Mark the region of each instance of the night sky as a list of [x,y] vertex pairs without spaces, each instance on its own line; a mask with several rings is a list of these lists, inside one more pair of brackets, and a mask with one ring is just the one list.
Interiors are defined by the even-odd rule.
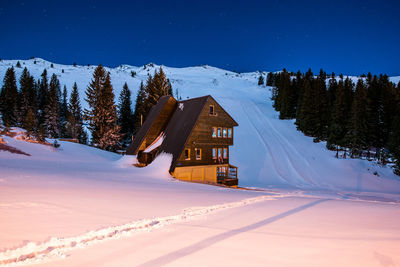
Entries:
[[400,1],[233,1],[188,1],[109,1],[27,1],[8,1],[0,0],[0,59],[27,59],[33,56],[40,57],[53,62],[67,64],[97,64],[101,63],[107,66],[117,66],[121,64],[127,64],[139,66],[150,62],[178,67],[201,65],[206,64],[226,69],[240,71],[253,71],[257,70],[274,71],[286,68],[292,71],[306,71],[310,66],[315,73],[321,68],[329,72],[357,75],[368,72],[392,75],[400,75]]

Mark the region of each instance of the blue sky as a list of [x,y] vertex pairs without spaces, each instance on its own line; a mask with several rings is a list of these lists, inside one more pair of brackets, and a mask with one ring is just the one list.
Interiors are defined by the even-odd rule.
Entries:
[[206,64],[237,71],[251,71],[258,70],[273,71],[285,68],[294,71],[305,71],[310,67],[316,73],[321,67],[328,72],[351,74],[355,75],[368,72],[400,75],[400,1],[249,1],[117,1],[8,1],[0,0],[0,22],[1,28],[0,59],[26,59],[33,56],[59,63],[97,64],[101,63],[108,66],[117,66],[121,64],[140,65],[151,62],[172,66],[180,67]]

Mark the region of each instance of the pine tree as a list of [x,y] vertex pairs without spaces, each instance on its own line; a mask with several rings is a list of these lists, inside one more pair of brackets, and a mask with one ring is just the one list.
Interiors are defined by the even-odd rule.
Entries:
[[137,94],[135,104],[135,108],[133,116],[133,134],[137,134],[136,133],[140,128],[143,121],[143,117],[145,113],[145,105],[146,95],[145,88],[143,84],[143,82],[141,82],[140,87]]
[[393,120],[392,124],[393,126],[390,133],[389,142],[389,146],[388,146],[391,152],[394,156],[396,165],[395,169],[395,173],[400,176],[400,108],[398,108],[396,115],[393,119]]
[[17,68],[21,68],[21,66],[20,61],[17,61],[16,66]]
[[36,120],[33,112],[31,108],[30,108],[27,113],[24,119],[23,124],[23,128],[27,131],[27,135],[29,139],[30,138],[34,136],[35,132],[36,124]]
[[93,78],[86,91],[87,101],[90,109],[85,110],[85,118],[88,122],[88,127],[91,131],[92,135],[92,144],[102,149],[111,150],[115,150],[119,145],[120,134],[119,133],[120,130],[117,124],[117,116],[116,107],[114,101],[114,94],[109,73],[106,74],[101,64],[94,70]]
[[111,151],[115,151],[120,145],[119,141],[121,136],[120,133],[120,128],[117,123],[118,118],[117,115],[117,110],[116,106],[114,102],[114,97],[113,88],[111,82],[110,74],[107,72],[106,77],[101,93],[99,114],[101,118],[102,125],[100,125],[101,132],[101,136],[98,144],[99,148]]
[[315,94],[313,89],[311,85],[311,81],[309,79],[305,79],[304,82],[304,93],[302,97],[301,103],[300,110],[296,119],[296,123],[298,127],[298,129],[302,131],[305,135],[312,136],[314,136],[314,133],[313,128],[316,123],[315,113],[314,106],[313,108],[314,102]]
[[30,74],[26,67],[24,69],[20,79],[20,103],[19,108],[21,118],[24,120],[27,115],[28,111],[31,109],[33,113],[34,117],[36,117],[37,109],[37,99],[36,84],[34,79]]
[[44,127],[43,125],[39,125],[38,128],[37,133],[36,131],[35,137],[38,142],[44,143],[46,141],[45,136],[45,132]]
[[383,115],[383,108],[381,96],[382,96],[382,90],[378,80],[378,78],[375,74],[370,81],[369,78],[369,74],[367,77],[367,81],[369,85],[367,92],[367,105],[368,123],[367,121],[368,129],[367,143],[368,153],[369,158],[369,152],[371,147],[375,147],[377,152],[382,148],[383,144],[383,133],[382,135],[383,123],[382,117]]
[[279,83],[278,81],[277,87],[279,87],[277,98],[279,102],[280,103],[276,106],[279,107],[280,115],[280,119],[289,119],[294,118],[296,112],[297,96],[296,92],[294,90],[295,85],[291,83],[291,81],[289,73],[284,69],[280,74]]
[[49,86],[49,91],[47,96],[45,109],[44,112],[44,120],[45,132],[47,136],[51,138],[55,138],[59,137],[60,133],[60,125],[59,96],[58,92],[60,89],[60,84],[55,74],[53,74],[50,81]]
[[68,107],[69,111],[67,115],[67,135],[68,135],[75,139],[78,139],[80,143],[83,143],[83,123],[81,107],[79,98],[79,94],[78,90],[77,85],[78,84],[74,83],[72,92],[71,93]]
[[38,101],[39,119],[39,124],[43,124],[45,119],[45,111],[47,95],[49,90],[48,85],[47,71],[48,70],[44,69],[41,75],[41,79],[38,82],[38,98],[37,103]]
[[86,91],[86,99],[85,99],[88,103],[90,109],[85,109],[84,114],[85,119],[88,123],[88,129],[91,131],[92,137],[91,143],[95,145],[99,143],[100,137],[100,126],[101,122],[99,114],[99,110],[100,102],[99,104],[102,89],[105,81],[105,69],[100,65],[94,70],[93,78]]
[[296,122],[300,114],[300,109],[301,109],[304,92],[304,76],[299,70],[296,74],[295,82],[294,87],[295,92],[296,91],[297,95],[296,112],[295,114]]
[[270,71],[267,75],[266,85],[269,86],[274,86],[274,74],[271,72]]
[[8,127],[13,126],[17,126],[18,120],[18,105],[17,107],[18,101],[19,96],[17,87],[16,82],[15,72],[13,67],[8,68],[4,77],[3,86],[0,95],[0,106],[4,125]]
[[263,75],[260,74],[259,78],[258,79],[258,85],[261,86],[259,85],[264,85],[264,79]]
[[314,136],[316,137],[315,141],[325,140],[327,137],[327,133],[329,117],[328,96],[326,86],[326,73],[321,69],[318,77],[314,81],[313,85],[315,92],[314,105],[315,109],[316,123],[314,126]]
[[368,143],[368,127],[367,104],[367,94],[366,87],[363,80],[359,79],[357,83],[352,106],[352,115],[350,123],[350,129],[348,138],[349,140],[349,144],[352,150],[352,156],[360,154],[362,150],[366,148]]
[[63,137],[70,137],[67,133],[67,119],[69,111],[68,107],[67,94],[67,89],[65,85],[64,86],[60,103],[60,136]]
[[143,116],[143,120],[145,119],[150,110],[158,101],[161,96],[170,95],[172,95],[172,87],[161,67],[157,73],[156,69],[153,78],[150,74],[148,77],[145,88],[146,98],[144,102],[144,106],[145,108]]
[[347,133],[348,127],[348,118],[350,113],[346,104],[346,96],[344,88],[343,82],[341,79],[338,84],[331,83],[331,85],[335,86],[335,95],[334,97],[335,101],[331,110],[331,121],[329,129],[329,134],[327,142],[327,146],[329,149],[331,145],[336,145],[336,156],[338,158],[339,146],[346,147],[346,140],[345,138]]
[[118,125],[120,126],[121,130],[121,134],[123,137],[125,142],[122,143],[129,143],[132,135],[133,127],[133,115],[131,107],[131,94],[129,89],[126,83],[125,83],[122,90],[119,98],[118,113]]

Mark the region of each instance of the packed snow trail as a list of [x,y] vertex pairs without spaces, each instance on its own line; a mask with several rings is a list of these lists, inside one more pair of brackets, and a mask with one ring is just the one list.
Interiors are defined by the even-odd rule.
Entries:
[[122,225],[109,227],[102,229],[88,232],[79,236],[64,238],[60,238],[52,237],[49,241],[41,243],[35,243],[31,242],[22,247],[14,249],[10,249],[0,253],[0,266],[12,264],[28,264],[44,262],[50,259],[60,257],[65,257],[67,252],[74,249],[86,247],[100,242],[119,238],[130,235],[134,233],[148,231],[169,225],[185,221],[194,220],[200,217],[220,211],[250,205],[261,201],[278,199],[280,196],[275,195],[264,195],[262,196],[246,199],[240,201],[204,207],[196,207],[185,209],[181,214],[151,219],[145,219],[136,221]]
[[182,221],[158,230],[100,243],[82,250],[75,250],[68,253],[68,257],[40,264],[44,267],[117,266],[217,266],[222,264],[228,266],[359,266],[399,266],[400,260],[398,250],[400,242],[400,230],[398,226],[400,215],[399,204],[378,203],[333,199],[329,196],[319,197],[291,196],[293,197],[282,197],[273,201],[258,201],[249,206],[243,206],[232,209],[226,209],[198,220]]

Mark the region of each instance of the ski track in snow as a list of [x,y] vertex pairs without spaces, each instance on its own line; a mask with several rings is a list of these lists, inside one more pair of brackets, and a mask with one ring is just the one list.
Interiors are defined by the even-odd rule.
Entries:
[[257,197],[250,198],[239,201],[204,207],[196,207],[185,209],[181,214],[151,219],[144,219],[121,225],[109,227],[102,229],[88,232],[79,236],[64,238],[59,238],[53,237],[48,241],[41,243],[37,243],[31,242],[21,247],[0,252],[0,266],[21,265],[43,263],[58,258],[65,258],[68,252],[75,249],[88,247],[97,243],[120,238],[136,233],[149,231],[184,221],[194,220],[203,216],[227,209],[235,208],[250,205],[261,201],[270,200],[274,200],[285,196],[282,195],[265,195]]
[[278,174],[282,181],[284,181],[288,184],[290,184],[290,182],[281,171],[275,158],[270,147],[266,141],[257,127],[255,126],[254,121],[251,117],[248,110],[246,109],[251,108],[242,104],[244,103],[241,102],[242,108],[242,109],[248,118],[250,123],[256,131],[257,134],[269,153],[271,157],[275,172]]
[[[303,174],[301,170],[302,168],[297,167],[296,165],[303,165],[307,166],[306,170],[312,170],[310,162],[298,151],[292,143],[288,141],[286,137],[285,137],[279,132],[271,121],[269,117],[264,115],[256,103],[253,103],[254,109],[257,112],[262,123],[260,124],[263,128],[264,132],[268,132],[268,130],[272,130],[274,132],[274,136],[276,140],[285,152],[286,156],[290,162],[290,164],[295,172],[304,180],[313,185],[316,186],[316,184],[312,178],[314,176],[310,173]],[[296,160],[293,159],[293,154],[295,154]],[[290,150],[290,153],[287,148],[287,146]]]
[[[305,188],[309,187],[312,182],[303,175],[300,172],[295,166],[294,162],[289,152],[285,149],[284,145],[280,141],[278,132],[270,122],[263,116],[261,112],[254,102],[250,101],[245,104],[241,102],[243,109],[248,117],[250,122],[258,134],[271,155],[274,164],[273,164],[276,171],[280,176],[284,180],[289,184],[295,185],[301,188]],[[275,153],[270,148],[270,143],[275,143],[274,147]],[[284,155],[284,157],[279,157],[282,159],[277,159],[275,155]],[[271,127],[266,127],[266,123]],[[278,154],[275,150],[279,150]],[[290,179],[291,176],[294,179]]]

